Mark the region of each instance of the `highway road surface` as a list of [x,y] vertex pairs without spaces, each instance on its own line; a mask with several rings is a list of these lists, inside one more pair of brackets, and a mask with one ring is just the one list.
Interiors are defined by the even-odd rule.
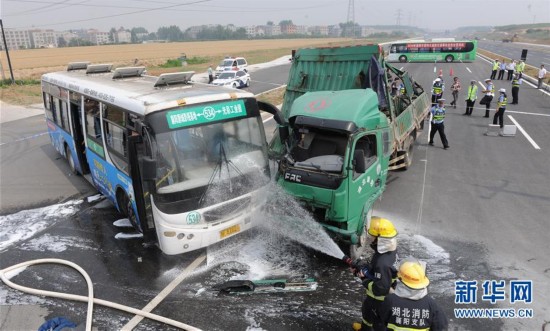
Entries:
[[[359,282],[341,262],[266,231],[253,231],[208,249],[177,256],[163,255],[156,246],[144,246],[140,239],[123,239],[131,230],[112,226],[120,217],[109,203],[82,201],[81,197],[93,194],[93,190],[79,177],[67,177],[68,165],[57,157],[46,135],[18,140],[44,131],[43,119],[39,116],[2,124],[1,143],[2,161],[2,195],[18,192],[9,208],[40,206],[45,208],[16,213],[3,212],[1,223],[11,231],[2,238],[20,238],[0,248],[0,269],[30,259],[52,257],[69,259],[79,264],[92,276],[96,297],[121,303],[137,308],[148,307],[155,313],[207,330],[347,330],[361,318],[360,307],[365,294]],[[413,165],[406,171],[391,173],[387,190],[374,207],[374,214],[389,218],[398,228],[399,258],[414,256],[427,262],[431,295],[443,306],[452,330],[538,330],[550,314],[550,258],[547,253],[550,206],[550,166],[550,96],[524,83],[521,89],[519,105],[509,105],[505,115],[505,124],[515,123],[520,128],[515,137],[491,137],[483,135],[492,119],[485,119],[478,104],[472,117],[462,116],[466,105],[462,100],[456,109],[449,107],[445,123],[450,149],[444,150],[437,136],[433,147],[427,145],[427,131],[416,142]],[[35,329],[47,318],[64,316],[78,323],[85,321],[86,304],[25,294],[0,285],[0,329]],[[230,278],[247,277],[314,277],[320,285],[316,291],[242,296],[221,296],[210,290],[211,286]],[[464,100],[464,88],[472,78],[481,84],[489,73],[487,63],[480,59],[474,63],[454,64],[395,64],[411,73],[418,83],[428,89],[439,70],[443,71],[448,90],[451,82],[450,70],[462,80],[464,86],[459,98]],[[64,267],[39,266],[30,268],[13,277],[13,281],[46,289],[84,294],[85,287],[80,276]],[[96,307],[93,324],[100,329],[119,329],[137,326],[136,330],[173,330],[168,326],[103,307]],[[491,308],[532,309],[535,318],[456,318],[455,308]],[[289,65],[255,72],[251,89],[256,93],[286,83]],[[510,281],[533,281],[532,303],[510,303]],[[477,303],[455,304],[456,281],[477,282]],[[482,297],[484,280],[505,281],[506,299],[492,303]],[[43,197],[66,201],[63,205],[51,205]],[[510,89],[508,81],[496,81],[496,87]],[[206,257],[208,264],[192,269]],[[446,90],[444,96],[449,103],[450,93]],[[5,187],[3,179],[12,179]],[[17,180],[24,186],[17,189]]]

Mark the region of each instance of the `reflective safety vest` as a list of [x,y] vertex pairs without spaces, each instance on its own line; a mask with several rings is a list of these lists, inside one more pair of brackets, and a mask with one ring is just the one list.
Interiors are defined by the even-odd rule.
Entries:
[[525,63],[523,62],[524,63],[519,63],[518,68],[516,69],[518,72],[522,72],[524,71]]
[[430,330],[429,326],[428,328],[410,328],[406,327],[398,326],[392,323],[388,323],[387,325],[387,329],[391,330],[400,331],[428,331]]
[[502,94],[499,98],[498,102],[497,103],[498,108],[505,108],[507,104],[507,98],[503,95]]
[[493,66],[492,70],[497,70],[499,68],[499,64],[496,60],[493,64]]
[[512,82],[512,87],[518,87],[520,86],[519,81],[518,79],[513,79]]
[[399,88],[401,94],[405,95],[406,93],[405,87],[402,83]]
[[467,100],[475,100],[477,97],[478,86],[476,85],[470,85],[468,89]]
[[433,89],[432,91],[433,95],[440,95],[442,92],[442,85],[437,83],[433,85]]
[[432,116],[433,114],[432,121],[436,124],[440,124],[444,122],[446,111],[444,107],[440,107],[436,106],[432,108]]
[[490,91],[485,93],[487,94],[486,95],[494,96],[495,88],[493,84],[492,83],[486,86],[486,90]]

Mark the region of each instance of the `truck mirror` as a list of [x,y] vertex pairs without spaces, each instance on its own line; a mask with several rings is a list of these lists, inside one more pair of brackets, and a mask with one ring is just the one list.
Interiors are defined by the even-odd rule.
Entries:
[[290,134],[289,131],[289,127],[285,125],[286,126],[279,126],[279,135],[281,142],[283,142],[287,140]]
[[360,173],[365,173],[366,171],[365,155],[364,150],[360,149],[356,149],[354,153],[354,158],[353,163],[355,172]]
[[265,102],[260,101],[256,102],[258,103],[259,109],[267,112],[273,115],[273,117],[277,124],[281,125],[285,125],[284,117],[283,116],[279,109],[273,105]]
[[141,172],[142,176],[145,181],[152,181],[156,180],[157,168],[157,163],[156,159],[149,157],[144,157],[142,160],[142,167]]

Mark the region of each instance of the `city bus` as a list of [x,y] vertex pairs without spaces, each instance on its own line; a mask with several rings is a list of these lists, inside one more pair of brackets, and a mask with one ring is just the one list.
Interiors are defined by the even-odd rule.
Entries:
[[456,61],[467,62],[471,62],[475,60],[477,51],[477,41],[434,41],[430,42],[422,41],[414,41],[391,44],[387,58],[388,62],[444,62],[451,62]]
[[253,225],[252,214],[261,208],[265,200],[265,187],[270,180],[267,146],[260,110],[272,113],[277,121],[283,120],[276,107],[256,100],[253,94],[245,91],[190,82],[193,72],[170,73],[153,76],[145,75],[145,67],[129,67],[112,70],[111,64],[94,64],[79,62],[69,64],[67,71],[48,73],[42,76],[41,83],[48,132],[55,149],[66,158],[72,172],[83,176],[111,201],[121,214],[126,216],[147,242],[156,241],[163,252],[170,255],[183,253],[205,247],[250,229]]

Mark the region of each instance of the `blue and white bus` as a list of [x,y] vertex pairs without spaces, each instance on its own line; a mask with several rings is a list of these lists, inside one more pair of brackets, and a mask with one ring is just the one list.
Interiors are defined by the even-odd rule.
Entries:
[[158,77],[144,75],[144,67],[130,67],[111,70],[111,65],[105,64],[92,65],[86,62],[70,63],[67,71],[50,73],[42,75],[42,90],[48,131],[53,145],[67,160],[72,171],[85,177],[104,195],[113,202],[119,212],[127,216],[136,230],[142,232],[146,240],[157,239],[160,249],[167,254],[178,254],[205,247],[251,228],[254,223],[250,216],[262,206],[266,196],[262,190],[270,181],[266,139],[259,108],[275,115],[276,121],[281,119],[277,109],[271,105],[257,101],[250,92],[190,82],[193,72],[163,74]]

